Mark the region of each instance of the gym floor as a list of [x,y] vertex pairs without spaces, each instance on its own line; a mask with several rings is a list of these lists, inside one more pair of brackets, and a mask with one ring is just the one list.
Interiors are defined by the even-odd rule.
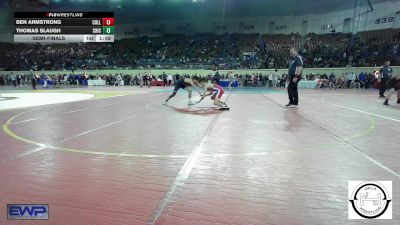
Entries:
[[[182,90],[167,105],[163,105],[164,99],[171,93],[171,89],[126,87],[91,88],[85,89],[84,93],[103,93],[102,97],[63,103],[12,109],[3,109],[0,113],[0,122],[3,126],[0,135],[0,224],[49,224],[60,225],[95,224],[100,225],[123,224],[173,224],[177,225],[230,224],[378,224],[376,220],[348,220],[348,181],[393,181],[393,220],[378,220],[379,224],[400,224],[400,162],[400,105],[392,99],[389,106],[383,106],[376,90],[300,90],[300,108],[285,108],[287,95],[284,89],[274,91],[256,88],[227,91],[223,98],[229,107],[230,111],[221,111],[213,107],[211,100],[206,99],[198,105],[188,106],[186,93]],[[49,221],[7,221],[6,205],[14,203],[24,204],[33,203],[49,204]],[[36,94],[30,91],[12,91],[2,89],[0,94],[27,93]],[[62,89],[62,93],[75,92],[79,89]],[[117,92],[114,96],[105,94]]]

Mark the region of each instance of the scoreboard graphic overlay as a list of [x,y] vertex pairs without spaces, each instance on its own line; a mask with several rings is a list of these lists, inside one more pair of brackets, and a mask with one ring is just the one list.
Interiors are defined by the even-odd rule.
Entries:
[[14,43],[35,43],[39,42],[54,43],[65,43],[88,42],[114,42],[114,12],[14,12]]

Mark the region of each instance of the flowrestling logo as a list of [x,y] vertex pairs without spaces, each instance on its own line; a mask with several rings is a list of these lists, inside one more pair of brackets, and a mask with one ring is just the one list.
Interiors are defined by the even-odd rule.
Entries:
[[10,220],[47,220],[49,217],[49,208],[47,204],[8,204],[7,207],[7,218]]
[[349,197],[348,210],[348,219],[392,219],[392,181],[349,181],[348,186]]

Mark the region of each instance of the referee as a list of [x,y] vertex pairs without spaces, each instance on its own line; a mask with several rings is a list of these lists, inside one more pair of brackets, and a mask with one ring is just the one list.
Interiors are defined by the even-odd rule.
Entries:
[[33,70],[30,70],[28,77],[30,78],[32,86],[33,89],[36,90],[37,81],[36,78],[36,74],[33,73]]
[[293,48],[290,48],[290,54],[292,58],[293,56],[293,61],[290,63],[288,75],[288,89],[289,103],[284,106],[289,107],[298,107],[298,101],[299,103],[298,94],[298,83],[301,78],[302,71],[303,67],[303,59],[298,53],[297,49]]
[[390,62],[391,61],[387,60],[384,65],[384,67],[380,69],[380,77],[381,79],[379,91],[379,97],[384,98],[382,97],[386,97],[384,95],[386,88],[386,84],[391,77],[393,72],[392,68],[388,66],[390,66]]

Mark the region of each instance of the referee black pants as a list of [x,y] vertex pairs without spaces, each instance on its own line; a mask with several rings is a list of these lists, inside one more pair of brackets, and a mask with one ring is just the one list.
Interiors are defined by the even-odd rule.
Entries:
[[299,101],[298,96],[298,85],[299,79],[295,84],[292,80],[292,78],[288,78],[290,79],[288,87],[289,104],[299,105],[298,104]]
[[382,78],[380,83],[379,92],[379,96],[384,96],[384,94],[386,90],[386,84],[388,80],[387,78]]
[[32,88],[35,89],[36,89],[37,82],[36,79],[31,79]]

